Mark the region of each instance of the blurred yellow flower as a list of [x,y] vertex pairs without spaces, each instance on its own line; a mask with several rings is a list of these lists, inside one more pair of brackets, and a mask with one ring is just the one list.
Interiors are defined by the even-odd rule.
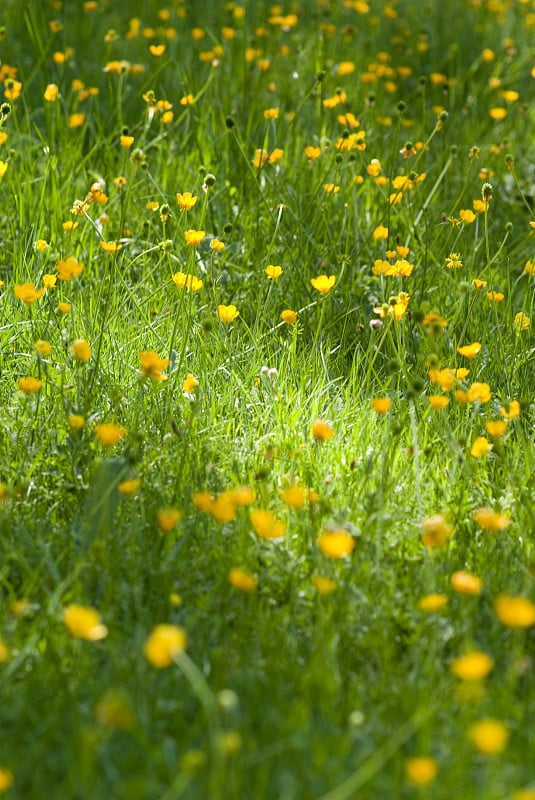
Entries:
[[72,354],[76,360],[82,363],[87,363],[91,357],[92,353],[91,349],[87,341],[81,338],[74,341],[71,346],[71,350]]
[[435,759],[431,757],[414,757],[409,759],[405,763],[405,770],[407,778],[411,783],[417,786],[425,786],[431,783],[436,778],[438,771],[438,765]]
[[479,752],[488,755],[493,755],[499,753],[506,747],[509,737],[509,732],[505,725],[500,721],[488,718],[474,724],[469,728],[468,737]]
[[254,592],[258,585],[258,581],[257,577],[239,568],[232,568],[229,572],[228,577],[230,584],[235,588],[241,591],[249,593]]
[[92,641],[97,641],[106,637],[108,632],[107,628],[102,623],[100,614],[93,608],[72,603],[65,607],[63,617],[64,623],[72,635],[77,638]]
[[425,596],[420,599],[418,603],[418,608],[423,611],[431,613],[440,610],[446,606],[448,602],[448,597],[444,594],[434,593]]
[[312,433],[313,437],[316,441],[325,441],[331,438],[335,435],[334,429],[325,421],[321,419],[316,419],[313,423],[312,429]]
[[512,597],[510,596],[502,595],[497,597],[494,603],[494,609],[500,621],[507,626],[517,628],[528,628],[535,624],[535,604],[526,598],[521,596]]
[[493,667],[493,659],[485,653],[480,651],[472,651],[458,658],[451,663],[450,668],[454,675],[464,681],[471,681],[480,680],[487,676]]
[[100,442],[105,447],[112,447],[117,445],[126,434],[127,430],[123,426],[113,423],[100,423],[95,426],[95,434]]
[[480,593],[483,586],[482,580],[477,576],[462,570],[453,573],[450,578],[450,583],[454,591],[461,594],[476,595]]
[[449,523],[444,515],[439,513],[429,517],[424,518],[421,523],[422,531],[422,542],[426,548],[440,548],[445,546],[452,535],[454,531],[453,526]]
[[350,555],[356,546],[356,540],[351,534],[344,530],[326,530],[319,535],[318,542],[318,546],[321,552],[327,557],[332,558],[342,559]]
[[281,538],[285,535],[286,529],[286,524],[275,516],[271,511],[260,509],[252,509],[250,512],[250,518],[253,528],[259,537],[269,539],[276,539]]
[[472,515],[476,523],[482,528],[488,531],[494,532],[503,530],[511,524],[512,520],[507,516],[488,507],[482,507],[475,510]]
[[158,668],[165,668],[171,665],[175,656],[186,649],[187,643],[187,639],[185,631],[182,627],[169,624],[159,624],[153,628],[144,645],[144,654],[148,661],[154,666]]

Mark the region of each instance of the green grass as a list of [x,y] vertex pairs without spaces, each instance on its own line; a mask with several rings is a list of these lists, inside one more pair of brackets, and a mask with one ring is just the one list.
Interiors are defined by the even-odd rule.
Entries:
[[[0,402],[0,790],[15,798],[55,798],[352,800],[427,797],[437,800],[531,800],[535,795],[533,706],[535,702],[533,447],[534,313],[533,3],[495,0],[464,2],[311,2],[275,8],[266,3],[46,3],[5,1],[1,4],[0,81],[6,97],[1,128]],[[480,651],[493,660],[473,681],[459,677],[459,657]],[[481,589],[459,592],[452,575],[463,570],[481,580]],[[488,718],[500,723],[487,742],[474,741],[474,725]],[[187,646],[152,645],[162,623]],[[331,532],[343,532],[347,552],[325,553]],[[203,280],[198,292],[181,287],[177,272]],[[181,210],[175,194],[189,192],[198,199],[190,210]],[[19,297],[26,282],[45,292],[26,303]],[[116,442],[101,442],[98,425],[113,423]],[[323,294],[310,281],[321,275],[337,279]],[[240,315],[224,323],[217,307],[232,305]],[[416,757],[428,758],[429,774],[411,772]],[[189,229],[206,232],[198,246],[185,243]],[[263,537],[254,511],[271,511]],[[479,342],[480,352],[468,359],[457,348]],[[274,162],[254,166],[255,152],[264,149]],[[370,401],[385,398],[391,406],[377,414]],[[264,272],[269,264],[283,267],[276,281]],[[487,508],[495,513],[481,523],[473,512]],[[313,435],[319,419],[330,438]],[[498,437],[487,423],[505,422]],[[501,595],[512,618],[498,612]],[[295,311],[295,325],[280,317]]]

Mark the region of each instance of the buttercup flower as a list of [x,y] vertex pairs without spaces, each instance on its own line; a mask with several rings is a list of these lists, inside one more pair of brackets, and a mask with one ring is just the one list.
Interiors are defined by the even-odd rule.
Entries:
[[143,648],[145,656],[152,665],[160,669],[170,666],[175,656],[186,649],[187,641],[185,630],[179,626],[167,624],[158,624],[151,632],[145,643]]
[[170,360],[166,358],[161,358],[155,351],[142,351],[138,353],[141,366],[141,378],[149,378],[156,381],[163,381],[167,380],[167,375],[161,373],[168,365],[169,367]]
[[228,305],[228,306],[219,304],[218,309],[218,315],[221,321],[225,323],[229,323],[235,320],[239,316],[239,312],[235,305]]
[[74,637],[91,641],[99,641],[107,636],[108,630],[102,623],[100,615],[94,608],[84,606],[73,603],[67,606],[64,610],[63,621],[70,632]]
[[336,282],[336,276],[333,275],[329,276],[323,274],[309,280],[313,287],[319,292],[324,295],[328,294],[328,293],[334,286]]
[[177,202],[181,211],[190,211],[197,202],[198,198],[188,191],[183,193],[176,193]]
[[410,782],[417,786],[425,786],[431,783],[436,778],[438,771],[438,765],[435,759],[428,757],[415,757],[407,760],[405,764],[405,770],[407,778]]

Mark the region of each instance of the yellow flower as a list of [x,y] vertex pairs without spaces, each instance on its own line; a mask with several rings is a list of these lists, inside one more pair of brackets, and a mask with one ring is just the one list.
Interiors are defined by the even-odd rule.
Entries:
[[267,162],[268,158],[268,152],[264,149],[256,149],[254,159],[253,157],[252,163],[255,168],[261,168]]
[[77,112],[70,115],[69,120],[69,127],[74,128],[80,127],[84,125],[85,119],[85,114],[81,112]]
[[24,394],[29,395],[37,393],[41,389],[42,385],[42,381],[41,380],[31,376],[26,377],[19,377],[17,383],[19,390],[23,392]]
[[14,782],[14,777],[12,771],[4,767],[0,767],[0,793],[9,790],[13,786]]
[[188,106],[193,105],[195,101],[193,96],[191,93],[182,97],[179,101],[182,106]]
[[228,579],[233,587],[241,591],[250,593],[255,591],[258,585],[258,579],[253,575],[238,568],[232,568],[229,572]]
[[35,244],[36,249],[40,251],[43,251],[47,249],[49,245],[47,241],[43,239],[38,239]]
[[444,395],[431,395],[427,398],[429,403],[434,410],[440,410],[446,408],[450,401],[448,397]]
[[500,107],[491,107],[488,112],[491,118],[495,121],[500,121],[504,119],[507,115],[507,109]]
[[418,604],[418,608],[423,611],[431,613],[440,610],[446,606],[448,602],[448,597],[444,594],[433,593],[421,598]]
[[121,250],[123,246],[121,243],[112,241],[106,242],[100,239],[100,247],[106,252],[112,254],[117,252]]
[[453,526],[447,520],[443,514],[436,514],[432,516],[424,518],[421,523],[422,531],[422,541],[425,547],[430,548],[440,548],[445,546],[448,540],[453,534]]
[[410,782],[417,786],[425,786],[432,782],[436,777],[438,772],[438,766],[436,761],[431,757],[413,757],[406,761],[405,766],[406,776]]
[[240,312],[238,310],[235,305],[223,305],[219,304],[218,307],[218,315],[221,321],[225,323],[230,323],[238,317]]
[[309,280],[313,287],[319,292],[325,296],[334,286],[336,282],[336,276],[332,275],[328,276],[323,274]]
[[304,151],[307,158],[311,161],[317,159],[321,154],[321,148],[313,146],[306,146]]
[[156,517],[158,526],[163,533],[168,533],[173,530],[183,517],[183,513],[179,509],[173,508],[168,508],[164,509],[161,509],[156,512]]
[[468,737],[479,752],[488,755],[493,755],[501,752],[506,746],[509,736],[509,732],[505,725],[500,721],[488,718],[476,723],[469,728]]
[[500,621],[506,626],[518,628],[528,628],[535,624],[535,604],[526,598],[520,596],[514,597],[502,595],[496,598],[494,605],[494,609]]
[[485,653],[480,651],[472,651],[456,659],[451,663],[450,668],[454,675],[464,681],[476,681],[485,678],[493,668],[493,659]]
[[458,347],[457,350],[460,354],[470,359],[474,358],[481,350],[481,345],[478,341],[468,345]]
[[164,44],[156,45],[153,44],[149,46],[149,50],[151,54],[155,57],[160,57],[165,51],[166,47]]
[[224,242],[216,238],[212,238],[210,241],[210,247],[213,251],[218,252],[222,252],[220,251],[224,250],[225,246]]
[[46,289],[50,289],[55,287],[57,283],[58,276],[51,274],[43,274],[43,284]]
[[525,788],[517,790],[513,794],[513,800],[535,800],[535,788]]
[[44,357],[49,356],[51,352],[51,346],[49,342],[45,340],[37,340],[34,344],[35,349],[39,356]]
[[386,397],[377,397],[371,399],[370,402],[371,406],[376,413],[382,415],[388,413],[392,405],[391,399]]
[[471,447],[470,452],[472,456],[477,458],[485,456],[492,450],[493,446],[485,437],[479,436],[473,442]]
[[334,430],[327,422],[323,420],[318,418],[313,422],[312,431],[313,438],[317,441],[325,441],[331,439],[335,434]]
[[426,314],[422,321],[422,325],[429,329],[429,333],[437,334],[442,333],[442,328],[448,328],[448,321],[443,317],[435,311],[431,311],[427,314]]
[[462,267],[463,265],[460,254],[451,252],[446,259],[446,266],[450,269],[454,269]]
[[77,228],[79,224],[77,221],[67,220],[62,223],[62,227],[64,231],[69,232],[71,232]]
[[141,484],[141,480],[136,478],[125,480],[118,484],[118,490],[120,494],[127,495],[135,494],[139,489]]
[[268,120],[272,119],[275,120],[279,118],[279,108],[269,108],[264,110],[263,114],[264,118]]
[[322,532],[318,539],[318,546],[321,552],[327,557],[332,558],[343,559],[350,555],[356,546],[356,540],[351,534],[344,530],[331,530]]
[[504,298],[504,293],[500,292],[491,291],[486,293],[486,295],[487,299],[491,302],[497,303],[502,301]]
[[333,593],[339,587],[336,581],[332,579],[325,576],[317,575],[313,575],[311,579],[313,585],[317,592],[321,595],[327,595]]
[[184,232],[184,234],[187,244],[193,247],[197,246],[201,243],[207,233],[203,230],[197,230],[191,229]]
[[339,64],[337,69],[338,75],[343,76],[353,73],[355,69],[355,64],[351,61],[344,61]]
[[373,237],[375,241],[378,241],[387,239],[389,233],[388,228],[380,224],[373,232]]
[[44,99],[48,102],[54,102],[58,99],[59,91],[58,86],[54,83],[47,84],[44,94]]
[[520,416],[521,410],[520,403],[516,400],[514,400],[509,403],[509,407],[507,410],[503,405],[499,410],[500,413],[505,419],[510,420],[516,419]]
[[71,603],[64,610],[63,619],[64,623],[70,632],[74,637],[90,641],[97,641],[106,637],[108,632],[107,628],[102,623],[100,614],[93,608]]
[[474,382],[468,389],[467,396],[469,402],[477,402],[486,403],[490,401],[492,395],[491,394],[489,385],[485,383]]
[[141,378],[149,378],[156,381],[163,381],[167,380],[168,375],[162,374],[162,370],[166,368],[170,363],[170,359],[161,358],[155,351],[142,351],[138,353],[141,366]]
[[70,281],[79,276],[84,268],[84,264],[80,262],[73,256],[69,256],[67,259],[61,260],[57,263],[57,278],[62,281]]
[[516,328],[520,331],[527,330],[530,325],[530,319],[527,315],[522,312],[520,312],[515,315],[514,320],[514,324]]
[[264,271],[269,278],[275,281],[279,278],[283,271],[282,267],[279,265],[267,265]]
[[185,192],[183,193],[176,193],[177,202],[181,211],[188,211],[192,209],[197,202],[198,199],[197,196],[193,196],[191,192]]
[[455,591],[461,594],[476,595],[480,593],[483,585],[482,580],[477,576],[465,571],[460,570],[452,574],[450,578],[450,583],[454,591]]
[[485,427],[488,434],[493,438],[499,438],[504,435],[507,429],[508,424],[506,420],[490,420],[485,423]]
[[303,507],[307,498],[307,492],[305,488],[297,484],[280,491],[280,495],[283,502],[289,507],[293,509],[298,509]]
[[476,214],[472,210],[468,209],[464,209],[459,212],[460,219],[466,224],[472,224],[476,218]]
[[124,134],[120,136],[120,145],[126,149],[130,148],[134,142],[134,136]]
[[277,518],[271,511],[260,509],[251,509],[250,514],[251,524],[259,537],[269,539],[276,539],[281,538],[285,535],[286,525],[283,521]]
[[475,510],[472,515],[476,523],[485,530],[492,532],[500,531],[506,529],[511,524],[512,520],[507,516],[487,507],[482,507]]
[[85,423],[85,418],[81,415],[77,414],[73,414],[68,417],[68,422],[70,427],[74,430],[80,430],[84,427]]
[[82,363],[87,363],[91,357],[92,353],[91,349],[88,343],[85,339],[76,339],[71,346],[71,351],[73,355],[76,360]]
[[187,274],[180,271],[172,275],[172,280],[178,288],[186,288],[193,292],[199,291],[203,285],[203,281],[192,274]]
[[[1,637],[0,639],[0,663],[4,663],[8,661],[11,655],[10,649]],[[1,784],[0,787],[1,790]]]
[[199,384],[198,380],[192,373],[188,373],[184,381],[183,380],[182,388],[183,392],[187,394],[191,394],[198,388]]
[[186,649],[187,643],[187,639],[185,631],[182,627],[168,624],[159,624],[153,628],[144,645],[144,654],[148,661],[154,666],[158,668],[164,668],[170,666],[175,656]]
[[116,446],[127,433],[126,429],[122,426],[114,423],[100,423],[95,426],[95,433],[101,444],[105,447],[111,447]]
[[284,152],[281,148],[274,148],[269,155],[268,160],[268,164],[275,164],[279,162],[283,158]]
[[297,320],[297,316],[296,312],[290,309],[286,309],[281,312],[281,319],[287,324],[291,325],[295,324]]
[[62,302],[60,302],[57,307],[57,311],[61,314],[64,315],[68,314],[71,310],[72,307],[70,303]]
[[14,292],[15,296],[27,305],[31,305],[43,295],[45,291],[44,288],[37,290],[34,283],[24,283],[24,284],[14,286]]

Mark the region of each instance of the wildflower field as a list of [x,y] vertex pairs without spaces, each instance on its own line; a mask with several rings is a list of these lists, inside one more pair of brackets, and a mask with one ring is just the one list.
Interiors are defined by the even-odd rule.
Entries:
[[3,0],[0,4],[0,394],[0,791],[13,798],[167,800],[405,800],[535,800],[535,511],[533,405],[535,370],[535,0],[281,0],[280,4],[249,0]]

